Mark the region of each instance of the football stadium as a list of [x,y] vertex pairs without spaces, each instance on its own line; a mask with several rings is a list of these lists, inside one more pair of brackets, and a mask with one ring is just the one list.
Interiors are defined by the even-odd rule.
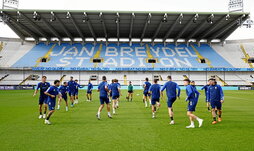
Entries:
[[[0,35],[0,151],[62,150],[117,150],[121,151],[140,150],[186,151],[193,150],[239,150],[254,151],[254,118],[253,103],[254,91],[254,35],[250,38],[229,38],[240,30],[253,31],[251,13],[243,10],[243,0],[230,0],[226,11],[180,11],[170,11],[148,11],[142,8],[134,11],[126,6],[126,10],[107,10],[55,9],[18,9],[22,1],[14,0],[3,0],[3,6],[0,10],[0,34],[7,32],[7,36]],[[7,27],[16,37],[8,36]]]

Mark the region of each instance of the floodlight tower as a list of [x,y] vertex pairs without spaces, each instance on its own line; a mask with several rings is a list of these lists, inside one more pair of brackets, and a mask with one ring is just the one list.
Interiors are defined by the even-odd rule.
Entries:
[[[19,4],[19,0],[3,0],[2,5],[2,9],[18,9]],[[5,16],[1,15],[0,15],[0,23],[3,22],[4,23],[5,18],[6,20]]]
[[[243,0],[230,0],[228,5],[228,9],[230,13],[239,12],[244,12],[244,4]],[[252,24],[253,26],[253,22],[250,18],[248,19],[244,22],[242,23],[241,19],[240,22],[239,20],[240,24],[241,24],[247,28],[251,28]]]
[[19,4],[19,0],[3,0],[2,7],[2,9],[18,9]]

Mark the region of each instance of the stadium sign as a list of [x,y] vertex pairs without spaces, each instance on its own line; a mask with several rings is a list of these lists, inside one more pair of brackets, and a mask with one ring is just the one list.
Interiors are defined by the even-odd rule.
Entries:
[[239,87],[239,90],[253,90],[252,87]]
[[20,86],[0,86],[0,90],[33,90],[34,88],[34,87],[29,85],[28,87],[28,85],[22,86],[18,85]]

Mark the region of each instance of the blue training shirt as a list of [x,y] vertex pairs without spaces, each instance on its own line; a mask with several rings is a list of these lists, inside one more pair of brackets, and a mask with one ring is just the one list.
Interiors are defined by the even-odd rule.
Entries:
[[143,84],[145,85],[144,90],[144,92],[148,92],[149,89],[151,85],[151,83],[147,81]]
[[152,99],[159,99],[160,97],[160,87],[162,87],[158,84],[154,84],[150,86],[149,91],[150,92],[152,92]]
[[50,83],[48,82],[39,82],[37,85],[36,91],[37,90],[41,89],[40,90],[40,95],[45,95],[44,92],[50,87]]
[[113,83],[110,88],[110,89],[112,92],[112,96],[119,96],[119,90],[117,89],[120,89],[120,84],[118,83]]
[[75,91],[77,92],[79,88],[82,88],[81,84],[80,86],[76,81],[74,85],[75,87]]
[[60,94],[58,87],[54,86],[50,86],[47,90],[46,92],[50,94],[56,96],[54,98],[53,98],[49,96],[48,97],[48,101],[55,101],[56,99],[56,97],[59,93]]
[[192,101],[197,101],[198,100],[195,94],[197,94],[196,90],[192,87],[194,86],[188,85],[186,87],[186,94],[187,96],[186,101],[189,101],[187,100]]
[[107,92],[106,87],[108,87],[108,86],[107,82],[104,81],[102,82],[98,85],[98,89],[100,92],[100,97],[108,97],[108,96]]
[[224,94],[222,89],[220,85],[213,85],[209,86],[207,94],[208,94],[208,101],[217,101],[224,100]]
[[75,84],[76,82],[73,80],[72,80],[68,82],[69,91],[75,91],[75,87],[76,89]]
[[207,98],[207,94],[209,86],[209,85],[206,85],[202,87],[201,90],[205,90],[205,95]]
[[179,98],[181,90],[177,83],[170,81],[169,81],[165,83],[162,88],[161,91],[164,91],[166,89],[167,98],[168,97],[173,97],[171,98],[178,96]]
[[59,87],[59,90],[62,95],[66,95],[66,94],[68,90],[68,86],[65,86],[63,85]]
[[90,82],[88,85],[87,91],[91,91],[93,88],[93,86]]

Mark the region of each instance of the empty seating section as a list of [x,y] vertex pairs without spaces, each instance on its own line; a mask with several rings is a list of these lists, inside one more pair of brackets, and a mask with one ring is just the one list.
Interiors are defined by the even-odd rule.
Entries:
[[[74,72],[66,71],[68,72],[62,71],[13,71],[11,70],[7,71],[0,71],[0,76],[4,76],[9,73],[9,75],[0,81],[0,85],[17,85],[19,84],[30,75],[37,75],[40,77],[36,80],[26,80],[22,85],[36,85],[40,80],[43,75],[47,76],[47,80],[51,83],[56,79],[60,80],[63,75],[66,75],[63,80],[63,82],[69,80],[71,76],[78,80],[81,85],[87,85],[87,83],[90,78],[90,76],[95,75],[99,78],[91,82],[95,85],[98,85],[101,80],[102,76],[106,75],[109,83],[113,79],[118,79],[121,85],[124,85],[124,75],[126,75],[127,84],[130,80],[135,85],[143,86],[142,85],[147,76],[152,83],[154,76],[161,76],[161,81],[159,81],[159,84],[164,84],[167,80],[167,75],[171,75],[174,81],[178,83],[179,85],[183,85],[184,74],[196,82],[196,85],[205,85],[208,79],[212,76],[216,76],[217,80],[219,77],[229,85],[252,85],[251,83],[254,79],[249,76],[253,73],[251,72],[243,72],[245,73],[239,72],[199,72],[101,72],[95,71],[97,72],[92,72],[78,71]],[[223,85],[222,81],[218,80],[218,84]]]
[[[57,79],[62,79],[64,81],[68,81],[71,75],[83,85],[87,83],[91,75],[99,78],[91,82],[96,85],[100,82],[103,75],[107,76],[108,81],[117,78],[122,85],[129,81],[136,85],[142,85],[147,76],[151,81],[155,76],[160,77],[159,83],[162,84],[167,81],[167,76],[171,75],[174,81],[181,85],[184,78],[187,77],[195,81],[197,85],[204,85],[211,76],[215,76],[218,80],[219,84],[227,83],[229,85],[250,85],[253,80],[250,76],[252,72],[218,72],[213,71],[209,72],[201,71],[166,71],[160,70],[166,68],[206,68],[210,67],[239,68],[250,68],[249,64],[242,60],[245,56],[240,47],[242,44],[250,57],[254,57],[254,43],[239,43],[227,44],[223,46],[216,44],[211,46],[203,44],[199,47],[196,45],[189,45],[181,44],[177,46],[173,44],[169,44],[165,46],[161,44],[157,44],[153,46],[149,44],[134,44],[130,46],[127,44],[110,44],[106,46],[105,44],[98,44],[94,45],[89,43],[85,45],[77,44],[69,45],[71,44],[52,44],[46,45],[42,43],[36,45],[27,42],[23,45],[19,42],[9,42],[0,43],[3,49],[0,53],[0,85],[17,85],[24,81],[22,84],[27,85],[36,85],[40,80],[43,75],[47,76],[50,83]],[[104,68],[146,68],[148,71],[93,71],[95,67]],[[62,67],[68,70],[58,71],[43,70],[45,71],[31,70],[32,67]],[[75,71],[70,69],[73,67],[83,67],[91,69],[91,71]],[[38,75],[40,79],[34,80],[25,79],[32,75]],[[40,62],[40,58],[47,56],[50,61],[44,62]],[[102,63],[94,63],[92,58],[101,58]],[[147,59],[155,59],[157,63],[148,63]],[[205,63],[200,63],[199,57],[207,59]],[[155,68],[159,71],[153,71],[149,73],[149,68]]]
[[[79,44],[75,44],[71,45],[66,43],[59,45],[55,44],[51,44],[47,45],[40,43],[34,47],[27,53],[21,58],[16,61],[11,67],[62,67],[66,69],[69,69],[73,67],[80,67],[93,68],[97,67],[104,68],[158,68],[156,69],[173,67],[176,68],[196,68],[219,67],[224,67],[229,68],[234,67],[229,63],[221,56],[212,49],[209,45],[203,44],[199,47],[195,45],[188,46],[184,44],[179,45],[169,44],[165,46],[161,44],[157,44],[153,46],[149,44],[139,45],[141,44],[134,44],[130,47],[129,44],[122,44],[118,45],[113,43],[108,45],[102,44],[98,44],[94,45],[88,42],[86,45]],[[198,56],[208,59],[208,63],[202,63],[198,60]],[[40,58],[46,58],[50,61],[44,62],[40,62]],[[93,62],[92,58],[101,59],[101,62]],[[148,61],[149,59],[157,60],[155,64],[154,62],[150,63]],[[31,60],[28,63],[27,59]]]

